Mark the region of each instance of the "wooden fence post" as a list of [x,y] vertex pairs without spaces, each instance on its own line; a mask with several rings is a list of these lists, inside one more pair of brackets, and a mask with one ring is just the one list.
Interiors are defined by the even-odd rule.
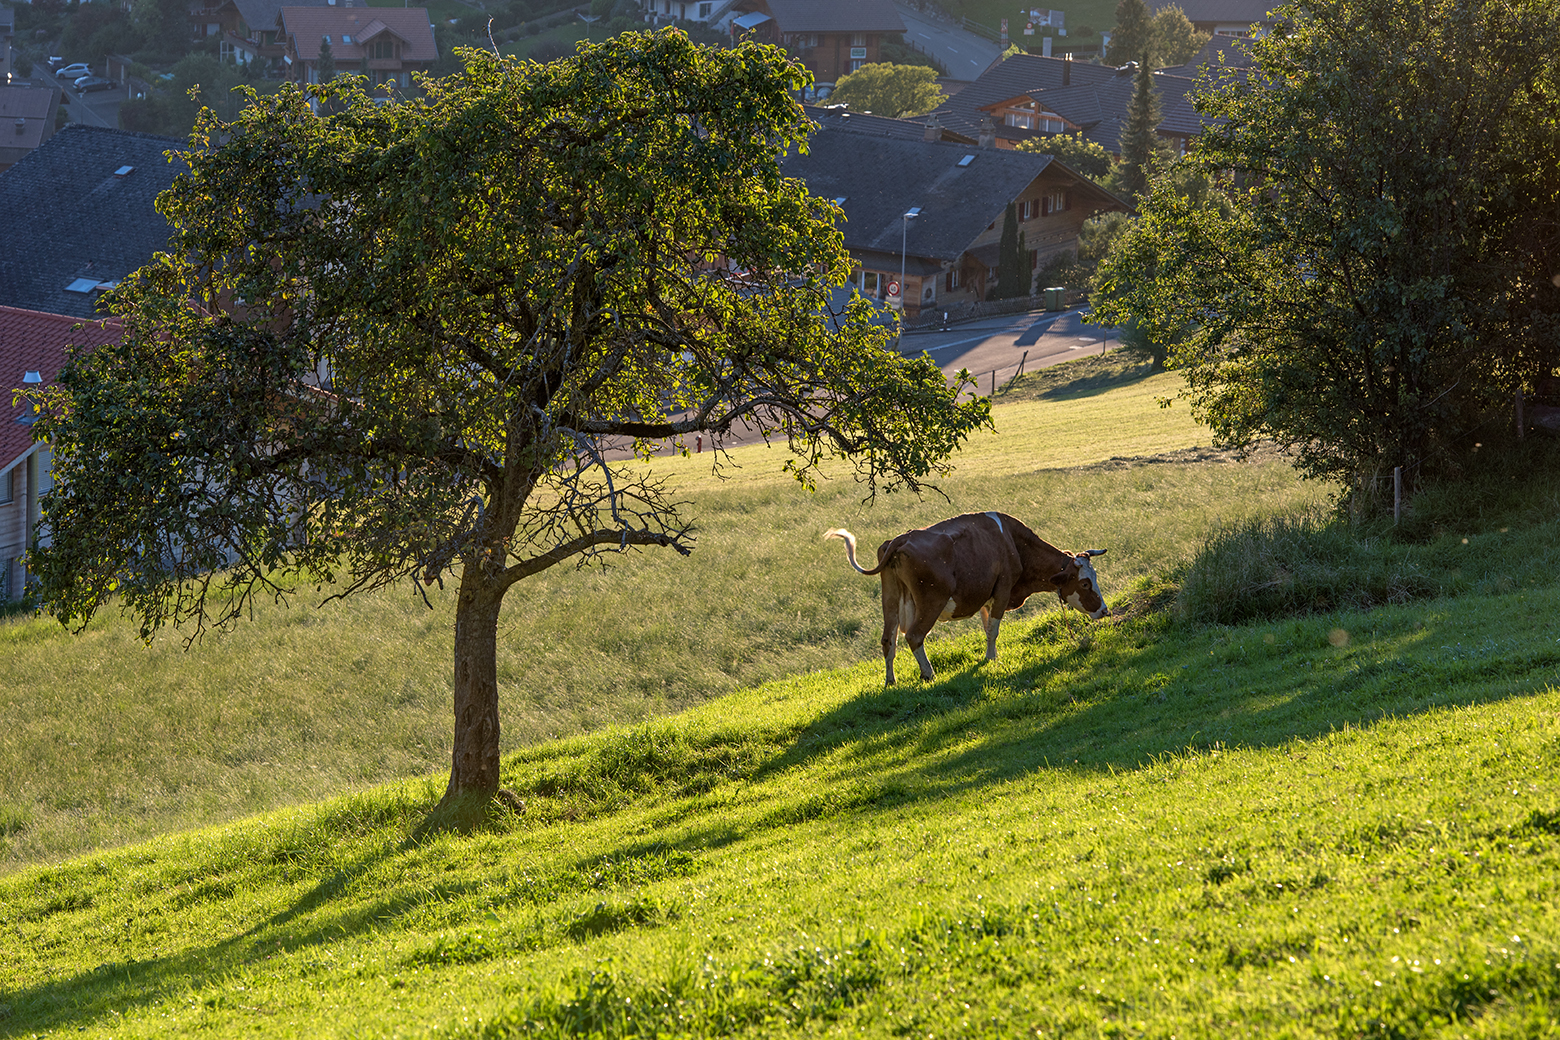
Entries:
[[1394,489],[1394,525],[1396,526],[1400,520],[1401,510],[1401,466],[1396,466],[1393,471]]
[[1515,396],[1516,439],[1521,442],[1524,438],[1524,397],[1522,388],[1518,386]]

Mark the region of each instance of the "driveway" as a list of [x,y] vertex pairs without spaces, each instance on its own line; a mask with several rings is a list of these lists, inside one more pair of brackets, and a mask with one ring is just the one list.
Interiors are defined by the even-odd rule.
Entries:
[[59,78],[41,65],[35,65],[33,79],[41,85],[59,87],[63,93],[62,99],[71,122],[100,127],[119,128],[118,113],[119,105],[127,96],[126,88],[122,87],[82,94],[76,91],[70,82]]
[[902,5],[895,4],[896,8],[906,26],[905,40],[917,49],[935,57],[948,70],[948,78],[961,81],[973,81],[1000,57],[1000,49],[996,43],[957,27],[953,23],[941,21]]
[[904,355],[917,356],[923,352],[934,359],[951,380],[961,368],[976,376],[980,394],[991,394],[993,381],[999,387],[1020,371],[1030,371],[1117,347],[1117,330],[1088,324],[1086,307],[1061,312],[1036,311],[974,320],[942,329],[911,330],[902,335],[898,348]]

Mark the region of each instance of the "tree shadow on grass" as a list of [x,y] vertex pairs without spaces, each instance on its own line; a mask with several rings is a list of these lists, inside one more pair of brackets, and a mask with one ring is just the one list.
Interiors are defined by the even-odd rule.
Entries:
[[1055,402],[1080,400],[1136,384],[1159,373],[1152,363],[1116,354],[1083,358],[1057,365],[1018,377],[1004,387],[998,397],[1002,403],[1022,401],[1042,401]]
[[1125,638],[1100,637],[1065,620],[1043,621],[1024,638],[1049,644],[1050,652],[1024,667],[989,670],[979,649],[946,644],[932,652],[939,679],[885,688],[869,683],[855,696],[813,720],[784,751],[763,764],[748,779],[757,786],[798,767],[813,770],[807,788],[778,798],[765,794],[764,806],[742,823],[728,817],[665,841],[690,852],[717,847],[808,820],[948,798],[1047,770],[1101,774],[1146,769],[1165,756],[1218,747],[1277,748],[1349,727],[1360,728],[1433,711],[1532,696],[1560,681],[1560,646],[1500,658],[1438,645],[1445,639],[1426,630],[1390,637],[1358,656],[1327,646],[1327,625],[1317,621],[1295,638],[1306,646],[1267,645],[1260,628],[1180,630],[1157,618],[1138,623],[1156,631]]
[[[327,871],[289,903],[240,932],[172,954],[148,958],[107,961],[89,970],[24,988],[0,990],[0,1003],[9,1007],[0,1020],[0,1037],[25,1036],[106,1020],[135,1008],[157,1004],[178,993],[201,990],[220,979],[269,958],[329,944],[376,929],[427,906],[466,896],[479,886],[479,882],[438,880],[409,891],[404,885],[386,890],[377,898],[342,899],[350,890],[394,861],[416,853],[426,842],[412,836],[363,853]],[[229,869],[244,876],[239,881],[309,872],[308,854],[282,840],[268,857],[252,858]],[[161,910],[166,915],[177,914],[183,901],[176,893],[165,893]],[[82,905],[90,909],[90,897]]]

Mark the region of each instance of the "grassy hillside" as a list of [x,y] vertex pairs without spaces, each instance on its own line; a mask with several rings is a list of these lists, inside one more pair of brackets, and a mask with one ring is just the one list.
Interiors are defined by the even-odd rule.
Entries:
[[[558,568],[514,588],[506,601],[499,663],[504,747],[511,750],[614,722],[664,715],[749,684],[876,658],[881,619],[876,583],[849,572],[839,543],[818,539],[826,528],[848,525],[871,551],[883,538],[961,511],[1004,508],[1064,547],[1108,547],[1099,567],[1109,597],[1188,558],[1207,532],[1247,516],[1290,511],[1321,499],[1326,489],[1302,487],[1282,463],[1206,466],[1104,460],[1179,451],[1208,440],[1180,405],[1161,411],[1153,400],[1172,392],[1173,379],[1092,361],[1050,370],[997,409],[997,431],[975,439],[943,486],[951,501],[895,495],[863,505],[857,485],[841,475],[810,496],[778,472],[781,449],[738,448],[724,480],[710,475],[711,455],[656,459],[652,466],[683,487],[702,528],[692,558],[645,551],[614,559],[607,571]],[[185,650],[177,634],[143,648],[132,623],[105,616],[78,638],[45,618],[0,622],[0,870],[276,807],[302,803],[398,778],[448,769],[452,597],[437,597],[430,611],[406,589],[321,606],[312,592]],[[1051,609],[1040,597],[1024,613]],[[939,627],[933,640],[963,629]]]
[[1005,630],[1002,660],[987,667],[972,631],[933,650],[942,680],[884,691],[877,662],[749,688],[681,715],[524,750],[506,759],[505,778],[529,803],[484,833],[417,840],[412,831],[438,786],[414,781],[50,867],[22,869],[0,883],[0,1036],[590,1036],[1547,1036],[1560,1029],[1560,809],[1553,776],[1560,757],[1560,653],[1552,626],[1560,591],[1548,589],[1242,628],[1174,628],[1164,614],[1102,625],[1051,614]]

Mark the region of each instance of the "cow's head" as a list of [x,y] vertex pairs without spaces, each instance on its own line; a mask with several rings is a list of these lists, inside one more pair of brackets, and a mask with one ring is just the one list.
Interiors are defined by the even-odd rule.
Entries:
[[1073,559],[1064,570],[1051,579],[1063,604],[1086,614],[1093,620],[1109,615],[1090,557],[1105,554],[1105,549],[1092,549],[1073,554]]

